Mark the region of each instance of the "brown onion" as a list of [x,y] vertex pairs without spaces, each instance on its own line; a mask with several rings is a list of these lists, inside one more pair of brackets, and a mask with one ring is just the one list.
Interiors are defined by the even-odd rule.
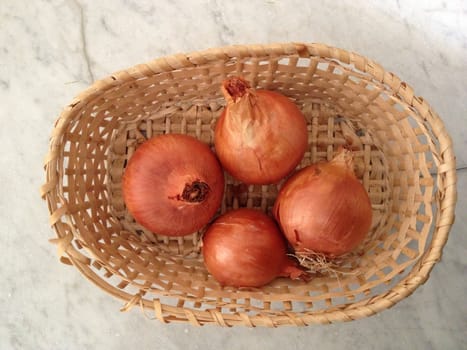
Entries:
[[286,242],[274,221],[265,214],[257,210],[244,208],[230,211],[218,218],[208,229],[203,238],[203,245],[202,250],[205,264],[208,270],[220,284],[237,287],[260,287],[270,282],[277,277],[281,276],[295,278],[301,277],[304,273],[287,254]]
[[209,222],[220,206],[224,188],[224,180],[222,168],[214,154],[207,145],[191,136],[178,134],[169,134],[154,137],[145,142],[138,148],[130,159],[123,178],[123,195],[126,206],[137,222],[146,228],[158,234],[170,236],[183,236],[199,230]]
[[336,157],[329,162],[316,164],[306,167],[295,174],[284,184],[279,193],[274,206],[274,215],[287,239],[297,252],[306,252],[321,253],[330,257],[334,257],[350,252],[364,240],[370,228],[372,220],[372,211],[371,204],[368,194],[353,172],[352,157],[350,151],[342,150]]
[[222,91],[227,102],[227,106],[223,111],[217,123],[215,131],[215,150],[224,168],[234,177],[247,184],[268,184],[277,182],[292,171],[299,163],[303,157],[307,144],[307,127],[305,117],[296,105],[289,99],[283,95],[273,91],[252,89],[246,80],[239,77],[232,77],[224,81],[222,85]]

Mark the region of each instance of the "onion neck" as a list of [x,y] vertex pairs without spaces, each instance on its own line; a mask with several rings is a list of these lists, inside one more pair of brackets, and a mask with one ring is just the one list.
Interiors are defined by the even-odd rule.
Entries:
[[210,191],[210,188],[208,184],[199,180],[196,180],[190,183],[186,183],[182,193],[172,197],[168,198],[191,203],[199,203],[204,201]]
[[339,149],[339,153],[331,160],[331,163],[341,166],[348,169],[349,170],[353,173],[354,173],[353,168],[354,170],[353,157],[353,152],[343,147]]
[[250,84],[244,79],[240,77],[232,77],[223,81],[222,87],[222,91],[224,96],[228,102],[237,102],[241,98],[247,94],[252,90]]

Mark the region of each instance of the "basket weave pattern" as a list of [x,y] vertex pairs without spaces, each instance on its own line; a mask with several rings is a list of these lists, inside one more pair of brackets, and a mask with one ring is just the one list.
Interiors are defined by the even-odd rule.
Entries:
[[[161,58],[117,73],[95,83],[67,106],[57,121],[50,140],[50,151],[45,160],[46,182],[40,190],[50,210],[50,222],[58,237],[52,240],[57,245],[61,261],[75,266],[84,276],[109,293],[125,301],[123,311],[139,304],[149,316],[164,322],[181,321],[197,325],[206,324],[260,326],[302,325],[352,320],[372,315],[393,305],[410,294],[427,279],[434,264],[439,260],[453,220],[456,197],[455,159],[450,138],[441,120],[422,97],[417,97],[408,85],[373,61],[354,53],[320,44],[288,44],[235,46]],[[304,113],[308,124],[309,146],[300,167],[322,160],[330,160],[340,146],[347,145],[354,150],[357,175],[370,195],[374,218],[371,232],[353,259],[347,262],[345,274],[323,274],[307,282],[280,278],[259,289],[238,289],[220,286],[207,272],[203,264],[199,243],[203,230],[185,237],[171,238],[160,236],[139,226],[125,208],[121,191],[121,179],[128,160],[139,145],[150,137],[166,133],[180,133],[192,135],[212,146],[215,123],[225,103],[220,91],[221,81],[230,75],[242,75],[256,87],[279,91],[293,100]],[[262,186],[247,186],[226,175],[225,195],[219,213],[238,207],[258,208],[269,214],[281,184]]]

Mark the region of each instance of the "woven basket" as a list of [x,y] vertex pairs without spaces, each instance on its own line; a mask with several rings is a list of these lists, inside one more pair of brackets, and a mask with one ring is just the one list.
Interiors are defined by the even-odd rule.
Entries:
[[[372,315],[393,305],[410,294],[427,279],[435,263],[439,261],[453,221],[456,198],[455,160],[451,140],[441,120],[424,99],[415,96],[412,88],[376,63],[358,54],[320,44],[287,44],[233,46],[165,57],[121,71],[95,83],[69,104],[58,119],[52,133],[49,152],[45,161],[46,181],[40,190],[50,210],[50,222],[58,237],[51,240],[57,245],[61,262],[75,266],[88,279],[110,294],[124,300],[123,311],[140,304],[146,316],[165,322],[179,321],[197,325],[203,324],[261,326],[303,325],[353,320]],[[303,111],[308,122],[309,146],[300,167],[333,157],[340,145],[350,146],[355,152],[356,170],[372,201],[374,219],[370,234],[359,250],[360,257],[352,262],[347,274],[325,274],[306,282],[280,278],[259,289],[238,289],[220,286],[205,269],[199,247],[201,231],[182,238],[161,237],[140,227],[126,210],[121,194],[121,181],[126,163],[138,146],[149,137],[172,132],[192,135],[213,146],[213,127],[225,103],[220,91],[221,81],[230,75],[242,75],[256,87],[276,90],[291,98]],[[226,175],[225,195],[219,213],[238,207],[258,208],[269,214],[280,185],[246,186]]]

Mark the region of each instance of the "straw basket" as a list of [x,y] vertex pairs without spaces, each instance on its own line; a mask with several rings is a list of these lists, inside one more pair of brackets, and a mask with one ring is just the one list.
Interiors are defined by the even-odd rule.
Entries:
[[[373,61],[358,54],[320,44],[285,43],[270,45],[233,46],[165,57],[121,71],[96,82],[72,101],[57,120],[50,139],[50,150],[45,161],[46,181],[40,190],[50,210],[50,223],[58,236],[51,241],[57,245],[60,260],[77,268],[85,277],[110,294],[124,301],[122,311],[139,304],[147,316],[165,322],[181,321],[196,325],[205,324],[259,326],[305,325],[359,319],[386,309],[408,296],[427,279],[435,263],[439,261],[453,221],[456,196],[455,158],[450,138],[441,120],[424,99],[415,95],[411,87]],[[199,245],[203,230],[181,238],[167,238],[148,231],[138,225],[127,211],[122,199],[121,180],[127,162],[137,147],[149,137],[167,133],[182,133],[192,135],[212,146],[214,125],[225,103],[220,91],[221,81],[230,75],[242,75],[255,87],[276,90],[292,99],[303,111],[308,122],[309,146],[300,167],[333,157],[339,146],[348,145],[354,150],[357,172],[371,199],[374,219],[368,239],[361,245],[359,258],[351,262],[350,272],[345,274],[323,274],[307,282],[280,278],[259,289],[238,289],[220,286],[204,267]],[[269,214],[280,184],[267,186],[243,186],[226,174],[225,195],[219,213],[238,207],[258,208]]]

